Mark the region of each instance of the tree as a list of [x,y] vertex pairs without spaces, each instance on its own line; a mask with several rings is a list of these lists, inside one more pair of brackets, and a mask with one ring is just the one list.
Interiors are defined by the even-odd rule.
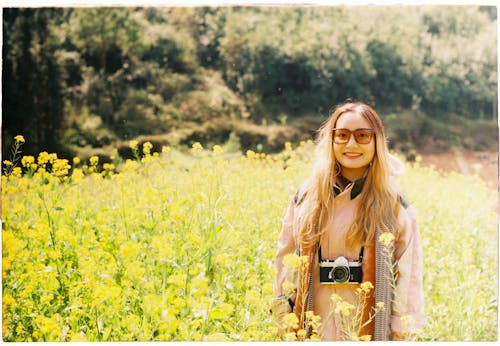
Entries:
[[4,141],[3,149],[4,153],[9,150],[9,139],[18,134],[22,134],[29,138],[25,150],[36,152],[42,150],[57,150],[61,153],[61,148],[57,148],[64,118],[64,104],[65,98],[64,71],[61,67],[58,57],[58,50],[59,44],[53,30],[53,25],[60,18],[62,11],[55,9],[21,9],[9,8],[4,10],[3,19],[4,40],[3,51],[4,62],[3,69],[3,102],[2,109],[4,129],[3,137]]

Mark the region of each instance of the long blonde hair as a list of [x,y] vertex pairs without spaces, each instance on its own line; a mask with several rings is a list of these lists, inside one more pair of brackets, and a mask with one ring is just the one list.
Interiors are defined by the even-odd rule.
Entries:
[[339,117],[348,112],[354,112],[361,115],[368,121],[375,131],[375,154],[367,173],[363,189],[360,195],[359,206],[353,223],[348,231],[347,244],[351,246],[358,244],[365,244],[372,240],[377,226],[382,227],[383,231],[394,231],[394,217],[398,211],[398,195],[396,190],[389,180],[388,149],[383,125],[376,111],[368,105],[358,102],[348,102],[335,107],[332,111],[330,116],[320,128],[316,144],[316,159],[313,166],[312,174],[299,191],[300,207],[297,220],[300,233],[302,247],[312,246],[319,242],[327,224],[333,212],[334,187],[341,173],[341,167],[335,158],[333,147],[333,130]]

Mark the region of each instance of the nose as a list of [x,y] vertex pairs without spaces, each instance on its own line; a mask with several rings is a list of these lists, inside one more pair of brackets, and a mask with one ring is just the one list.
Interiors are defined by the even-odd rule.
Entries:
[[349,137],[349,139],[346,145],[346,147],[357,146],[358,144],[355,139],[354,133],[351,133]]

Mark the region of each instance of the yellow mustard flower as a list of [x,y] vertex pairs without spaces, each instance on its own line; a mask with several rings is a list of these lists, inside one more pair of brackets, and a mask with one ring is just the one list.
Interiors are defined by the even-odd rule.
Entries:
[[97,166],[97,165],[99,161],[99,157],[97,156],[92,156],[89,158],[89,162],[91,166]]
[[143,154],[146,155],[150,155],[151,151],[151,150],[153,147],[152,143],[148,141],[143,144]]
[[192,146],[192,151],[194,151],[194,152],[203,150],[203,146],[199,142],[195,142]]
[[372,289],[374,288],[373,284],[369,281],[368,281],[361,283],[360,287],[362,291],[366,292],[367,293]]
[[256,158],[257,156],[255,152],[251,150],[247,150],[246,153],[246,157],[250,159]]
[[35,162],[35,158],[32,156],[23,156],[23,159],[22,157],[21,162],[24,167],[28,167],[32,165],[31,164]]
[[403,325],[407,327],[408,327],[412,326],[415,322],[414,318],[410,315],[405,315],[400,318]]
[[297,337],[295,333],[294,332],[290,332],[285,334],[284,339],[287,341],[296,341],[297,339]]
[[138,141],[136,140],[130,140],[129,142],[129,146],[132,150],[136,150],[138,146]]
[[301,260],[297,254],[293,253],[289,254],[287,254],[283,259],[283,265],[287,268],[293,269],[297,269],[299,266],[301,262]]
[[58,177],[62,177],[68,175],[69,171],[71,167],[69,164],[67,159],[56,159],[53,164],[52,169],[53,173]]
[[43,166],[44,165],[48,162],[49,162],[49,155],[45,150],[44,152],[40,152],[37,159],[38,164]]
[[112,171],[115,169],[115,165],[111,163],[104,163],[103,165],[103,169],[105,170]]
[[335,307],[335,313],[339,313],[344,316],[349,316],[351,313],[355,308],[355,306],[349,303],[344,301],[340,301],[339,303],[338,301]]
[[12,171],[12,175],[18,177],[20,177],[22,175],[22,171],[20,167],[15,167]]
[[385,232],[381,234],[378,239],[383,245],[387,247],[391,246],[391,245],[395,238],[393,234],[389,232]]
[[82,169],[77,168],[73,170],[72,176],[71,176],[73,180],[77,181],[82,179],[84,176]]
[[305,338],[306,334],[306,330],[305,329],[301,329],[297,331],[297,338],[301,340]]
[[220,155],[223,151],[222,147],[219,145],[214,145],[213,148],[213,153],[216,155]]
[[22,135],[18,135],[14,137],[15,141],[15,142],[20,143],[24,143],[25,141],[24,137]]
[[286,328],[294,328],[294,329],[298,328],[298,319],[295,313],[289,313],[285,315],[283,319],[283,326]]

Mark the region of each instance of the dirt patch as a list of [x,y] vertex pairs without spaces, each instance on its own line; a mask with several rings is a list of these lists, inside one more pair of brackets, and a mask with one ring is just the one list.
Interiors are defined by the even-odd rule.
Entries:
[[498,173],[498,151],[481,151],[481,152],[466,150],[455,150],[450,152],[438,153],[430,153],[422,152],[418,154],[422,157],[421,163],[424,165],[432,165],[446,172],[455,171],[466,175],[473,174],[477,174],[493,188],[498,189],[499,178]]

